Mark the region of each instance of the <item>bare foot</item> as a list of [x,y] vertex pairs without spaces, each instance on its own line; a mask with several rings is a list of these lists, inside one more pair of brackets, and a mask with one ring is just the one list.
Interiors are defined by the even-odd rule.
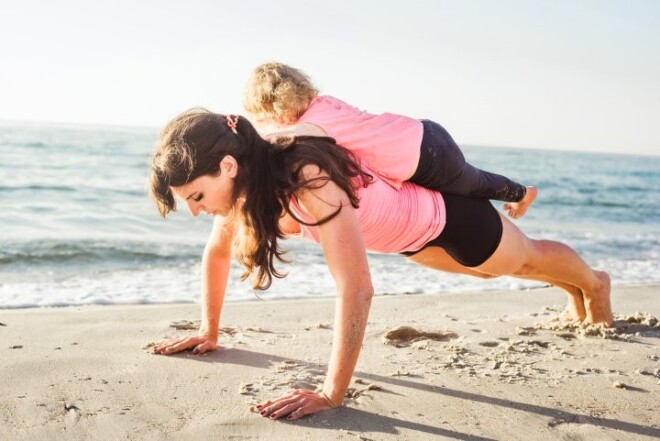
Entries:
[[568,292],[568,303],[565,311],[568,319],[573,320],[580,322],[584,321],[587,315],[582,291],[579,288],[571,286],[570,288],[563,286],[562,288]]
[[585,322],[587,324],[601,324],[607,327],[612,327],[614,322],[611,309],[610,298],[611,283],[609,275],[605,272],[599,271],[594,271],[601,283],[598,289],[592,292],[584,292],[584,301],[587,312]]
[[536,198],[538,194],[538,189],[534,186],[526,186],[526,194],[520,202],[509,202],[504,204],[503,207],[510,217],[514,219],[517,219],[523,216],[532,204]]

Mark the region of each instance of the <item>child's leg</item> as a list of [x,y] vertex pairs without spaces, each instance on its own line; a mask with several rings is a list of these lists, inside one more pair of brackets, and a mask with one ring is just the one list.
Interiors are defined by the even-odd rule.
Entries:
[[527,192],[526,187],[503,176],[479,169],[467,163],[460,149],[445,129],[438,124],[427,120],[423,120],[424,132],[421,148],[420,160],[416,171],[410,181],[427,188],[443,192],[476,198],[493,199],[516,203],[523,202]]

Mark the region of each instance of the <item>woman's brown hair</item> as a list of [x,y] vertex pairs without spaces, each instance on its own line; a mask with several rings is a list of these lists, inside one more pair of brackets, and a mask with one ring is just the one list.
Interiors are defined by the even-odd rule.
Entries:
[[[176,203],[171,187],[182,186],[204,175],[216,175],[220,172],[219,163],[224,156],[229,155],[235,158],[239,166],[234,185],[233,198],[244,197],[246,202],[236,206],[238,218],[246,238],[234,247],[234,255],[245,268],[240,280],[244,280],[256,271],[252,284],[255,289],[266,289],[271,285],[273,276],[280,278],[286,276],[275,268],[275,260],[286,262],[277,241],[284,237],[279,225],[279,219],[285,211],[304,224],[289,208],[290,199],[302,188],[318,188],[331,180],[347,193],[352,206],[357,208],[359,203],[354,186],[357,181],[367,186],[372,177],[360,169],[359,164],[351,152],[337,145],[332,138],[298,137],[271,143],[261,138],[254,128],[245,118],[237,117],[236,133],[231,129],[226,116],[197,108],[183,113],[168,123],[161,133],[157,148],[152,158],[150,174],[150,194],[162,216],[176,209]],[[301,179],[301,170],[308,164],[316,164],[328,177]],[[336,211],[313,225],[325,223],[338,214],[342,207],[338,207]]]

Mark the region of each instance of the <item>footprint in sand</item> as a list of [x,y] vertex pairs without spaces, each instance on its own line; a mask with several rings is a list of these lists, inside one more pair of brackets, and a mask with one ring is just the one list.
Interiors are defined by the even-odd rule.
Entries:
[[[201,320],[175,320],[170,323],[169,326],[177,330],[198,330],[201,325]],[[228,335],[233,336],[238,333],[238,329],[231,327],[222,327],[218,329],[220,332]]]
[[383,337],[383,343],[397,347],[404,347],[408,346],[412,343],[422,340],[428,340],[441,341],[446,342],[458,338],[457,334],[451,331],[441,332],[427,332],[421,331],[409,326],[400,326],[387,332]]
[[171,327],[178,330],[195,330],[199,329],[201,321],[197,320],[193,321],[187,320],[175,320],[177,321],[173,321],[168,325]]
[[75,405],[68,403],[64,403],[64,416],[67,422],[70,424],[76,423],[82,415],[81,409]]
[[275,332],[259,327],[249,327],[245,329],[245,332],[249,332],[262,333],[271,334]]
[[536,328],[532,327],[519,327],[517,328],[516,329],[516,333],[517,335],[526,336],[531,336],[536,335]]
[[239,387],[239,393],[243,395],[253,395],[260,390],[252,383],[241,383]]
[[615,327],[620,333],[631,334],[642,336],[656,337],[660,335],[660,321],[655,317],[647,313],[636,312],[635,314],[627,315],[617,315],[615,318]]
[[487,347],[496,347],[500,345],[500,343],[496,341],[486,341],[478,343],[480,346]]
[[297,369],[304,366],[304,364],[298,361],[294,360],[283,360],[277,367],[275,371],[279,373],[291,370]]
[[558,332],[558,336],[566,340],[576,338],[577,336],[590,337],[598,337],[606,339],[629,341],[634,341],[634,337],[656,337],[660,336],[660,321],[655,317],[647,313],[642,313],[638,312],[634,314],[614,316],[614,327],[610,328],[606,328],[599,325],[585,325],[571,321],[567,322],[556,318],[546,323],[536,325],[532,328],[519,328],[523,329],[548,330]]
[[358,378],[353,381],[354,385],[359,385],[354,387],[349,387],[345,395],[345,398],[356,399],[368,391],[379,391],[383,390],[382,387],[373,383],[366,383],[362,380]]

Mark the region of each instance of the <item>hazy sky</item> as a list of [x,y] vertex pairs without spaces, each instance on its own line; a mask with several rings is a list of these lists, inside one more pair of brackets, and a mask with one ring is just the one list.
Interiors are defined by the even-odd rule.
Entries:
[[242,113],[242,90],[251,68],[266,60],[279,60],[305,70],[322,90],[372,112],[388,111],[437,120],[462,144],[656,154],[660,154],[660,0],[553,0],[441,0],[227,1],[58,1],[0,1],[0,119],[161,127],[167,120],[189,107],[201,105],[219,112]]

